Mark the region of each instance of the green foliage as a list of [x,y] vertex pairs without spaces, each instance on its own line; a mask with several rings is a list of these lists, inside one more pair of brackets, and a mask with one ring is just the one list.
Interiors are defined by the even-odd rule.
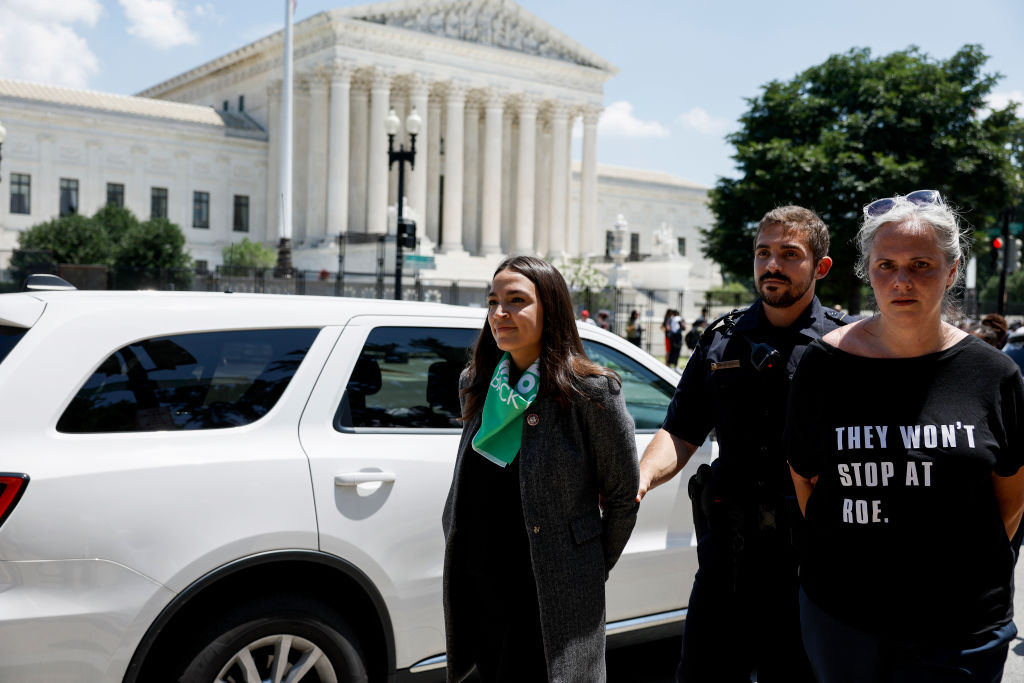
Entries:
[[604,288],[608,282],[607,278],[585,257],[576,257],[567,260],[563,259],[556,267],[561,273],[570,289],[579,290],[599,290]]
[[274,267],[277,262],[277,252],[272,248],[266,246],[259,242],[250,241],[247,237],[243,237],[242,241],[224,246],[222,250],[223,265],[227,267],[264,269]]
[[705,231],[705,254],[739,277],[748,276],[751,268],[751,242],[760,216],[777,205],[796,204],[815,210],[831,228],[831,255],[836,263],[828,277],[818,283],[818,290],[826,300],[845,301],[850,311],[860,311],[861,285],[852,271],[857,251],[851,240],[857,231],[861,207],[874,199],[924,188],[937,189],[959,208],[975,230],[987,228],[999,211],[1022,192],[1020,169],[1024,154],[1024,135],[1013,105],[982,118],[986,98],[1000,77],[980,71],[987,60],[979,45],[966,45],[948,60],[933,60],[914,47],[875,59],[866,48],[835,55],[786,82],[774,81],[764,85],[760,96],[748,100],[749,109],[741,118],[742,129],[730,136],[741,178],[721,179],[709,195],[716,220],[713,230]]
[[126,208],[107,205],[99,209],[91,218],[104,228],[110,238],[113,245],[117,248],[122,244],[126,234],[133,228],[139,225],[139,221],[132,211]]
[[185,250],[185,236],[179,227],[165,218],[155,218],[128,226],[116,251],[115,264],[117,289],[129,289],[158,287],[165,282],[171,283],[176,288],[190,288],[192,259]]
[[54,263],[81,264],[98,264],[109,265],[112,261],[112,244],[106,231],[93,219],[78,215],[71,215],[58,218],[30,227],[20,234],[18,238],[19,250],[47,250],[51,252]]
[[20,283],[31,272],[57,272],[57,264],[94,264],[112,267],[114,288],[129,289],[144,287],[158,287],[168,282],[178,288],[189,287],[191,282],[191,258],[185,250],[185,237],[179,227],[165,219],[155,219],[141,223],[130,210],[108,206],[101,209],[93,216],[70,215],[32,226],[19,235],[19,248],[12,253],[11,266],[15,280]]
[[735,281],[725,283],[720,287],[709,289],[707,293],[707,298],[714,304],[728,305],[736,307],[749,303],[755,299],[754,295],[747,287],[740,283]]

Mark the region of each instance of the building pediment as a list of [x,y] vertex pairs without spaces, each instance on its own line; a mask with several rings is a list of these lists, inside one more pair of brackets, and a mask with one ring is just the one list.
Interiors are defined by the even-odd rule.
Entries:
[[530,13],[511,0],[397,0],[339,10],[338,15],[351,19],[365,21],[473,43],[505,49],[545,58],[558,60],[614,73],[615,67],[567,36]]

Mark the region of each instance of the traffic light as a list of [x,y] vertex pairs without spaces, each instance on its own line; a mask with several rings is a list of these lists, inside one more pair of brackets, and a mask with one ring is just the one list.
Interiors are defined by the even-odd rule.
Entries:
[[398,221],[398,232],[397,236],[398,242],[401,247],[411,249],[416,247],[416,222],[410,219],[403,218]]
[[1009,261],[1008,271],[1013,272],[1020,270],[1024,261],[1024,244],[1020,238],[1011,237],[1008,244],[1007,257]]
[[1004,246],[1004,239],[1000,236],[996,236],[991,240],[992,254],[992,265],[995,271],[999,272],[1002,270],[1005,251]]

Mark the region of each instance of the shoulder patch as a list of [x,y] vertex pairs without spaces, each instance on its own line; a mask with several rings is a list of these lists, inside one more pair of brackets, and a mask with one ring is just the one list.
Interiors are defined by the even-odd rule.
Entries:
[[719,324],[723,323],[730,327],[733,319],[740,316],[749,310],[750,306],[746,306],[746,307],[735,309],[713,320],[704,330],[704,335],[715,329]]
[[824,308],[825,316],[841,327],[852,321],[847,319],[847,313],[844,311],[837,311],[831,308]]

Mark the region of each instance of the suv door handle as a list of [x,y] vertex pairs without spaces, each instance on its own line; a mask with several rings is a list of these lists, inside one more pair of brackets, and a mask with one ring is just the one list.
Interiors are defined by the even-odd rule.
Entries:
[[393,483],[396,479],[395,473],[385,472],[364,471],[360,472],[345,473],[335,476],[335,486],[356,486],[360,484],[377,483]]

